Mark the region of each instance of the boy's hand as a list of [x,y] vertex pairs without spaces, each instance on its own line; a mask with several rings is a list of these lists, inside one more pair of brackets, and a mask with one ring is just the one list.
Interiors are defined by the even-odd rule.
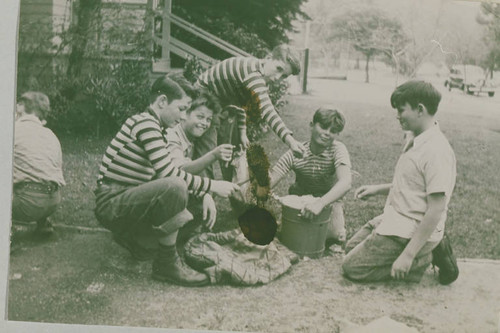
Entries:
[[202,203],[203,211],[203,221],[206,221],[206,225],[209,230],[211,230],[215,224],[217,212],[216,206],[212,196],[210,194],[206,194],[203,198],[203,205]]
[[241,132],[240,135],[240,143],[243,151],[244,150],[245,150],[249,147],[250,143],[250,142],[246,134],[246,132]]
[[240,187],[236,184],[230,182],[224,181],[220,181],[212,180],[211,185],[211,192],[215,194],[225,198],[237,192],[237,191],[241,191]]
[[295,156],[301,158],[305,152],[307,150],[306,149],[303,144],[294,139],[291,135],[287,135],[286,139],[286,143],[292,151],[294,155]]
[[365,200],[374,195],[378,194],[378,186],[376,185],[363,185],[356,189],[354,195],[355,199]]
[[391,273],[391,277],[396,280],[403,280],[407,278],[408,277],[408,273],[410,269],[413,262],[413,258],[408,255],[404,252],[396,259],[392,266]]
[[325,206],[320,199],[317,199],[313,202],[309,203],[301,210],[301,214],[307,219],[311,219],[315,216],[319,215],[324,208]]
[[224,162],[228,162],[232,159],[232,155],[234,146],[230,144],[222,144],[212,150],[212,152],[218,161],[219,160],[224,161]]

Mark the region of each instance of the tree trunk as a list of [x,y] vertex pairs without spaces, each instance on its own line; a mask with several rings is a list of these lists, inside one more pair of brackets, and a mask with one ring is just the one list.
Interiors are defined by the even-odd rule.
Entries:
[[395,56],[394,52],[391,52],[391,56],[394,62],[395,66],[396,76],[395,85],[397,86],[398,84],[400,68],[400,65],[396,55]]
[[371,54],[366,54],[366,58],[365,73],[365,83],[369,83],[369,63],[371,56]]
[[79,0],[77,9],[76,18],[73,28],[73,33],[71,45],[71,52],[69,56],[68,62],[67,76],[72,78],[77,77],[81,74],[83,63],[84,54],[89,40],[89,32],[95,17],[99,10],[101,4],[101,0]]

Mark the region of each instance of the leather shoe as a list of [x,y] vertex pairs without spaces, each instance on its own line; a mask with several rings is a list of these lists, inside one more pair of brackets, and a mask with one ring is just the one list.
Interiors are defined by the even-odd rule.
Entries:
[[432,252],[433,257],[432,264],[439,268],[439,283],[443,285],[447,285],[455,281],[458,277],[459,271],[455,256],[454,256],[449,239],[445,234],[443,238],[438,245]]
[[181,260],[176,253],[174,260],[163,260],[160,256],[153,262],[152,269],[153,273],[152,274],[153,279],[160,281],[173,283],[174,284],[191,287],[203,286],[209,284],[209,279],[207,275],[199,272],[191,268]]

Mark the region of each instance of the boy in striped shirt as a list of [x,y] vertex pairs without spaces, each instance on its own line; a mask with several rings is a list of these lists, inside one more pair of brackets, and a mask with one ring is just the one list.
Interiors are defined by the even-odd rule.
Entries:
[[[294,154],[301,156],[305,150],[302,144],[293,138],[292,133],[286,126],[272,104],[268,91],[267,81],[274,81],[283,79],[291,75],[297,75],[300,71],[300,63],[298,57],[292,53],[290,49],[282,45],[273,50],[271,57],[266,59],[258,59],[250,57],[235,57],[227,59],[211,67],[198,78],[197,85],[206,88],[218,98],[223,108],[229,106],[237,106],[227,109],[236,113],[237,128],[230,125],[229,116],[224,117],[224,112],[220,117],[220,125],[216,124],[200,139],[194,153],[195,158],[201,156],[215,148],[217,144],[230,143],[236,146],[241,144],[243,148],[247,148],[250,143],[247,137],[246,124],[248,117],[256,116],[252,112],[256,112],[258,117],[264,120],[280,139],[290,147]],[[225,178],[230,177],[231,173],[222,172]]]
[[226,197],[238,189],[237,185],[228,182],[212,180],[189,174],[175,167],[167,150],[163,132],[165,127],[172,127],[180,122],[184,116],[184,112],[189,106],[190,100],[177,83],[165,77],[160,77],[152,86],[150,105],[145,112],[133,116],[127,119],[106,150],[99,172],[96,194],[96,206],[95,213],[99,222],[108,229],[112,231],[117,242],[128,249],[138,259],[149,259],[151,253],[138,243],[138,235],[155,233],[159,245],[156,258],[153,263],[153,278],[178,284],[193,286],[209,283],[206,276],[188,267],[179,257],[176,248],[177,231],[193,217],[186,209],[188,192],[203,198],[203,213],[208,216],[209,224],[215,216],[216,208],[211,193]]
[[326,241],[327,248],[334,243],[343,243],[346,236],[342,202],[340,200],[351,189],[351,166],[349,154],[344,144],[335,139],[345,126],[345,117],[337,110],[325,107],[321,107],[316,111],[310,124],[311,132],[310,141],[304,143],[305,151],[302,157],[296,157],[290,149],[281,157],[273,168],[271,174],[271,187],[275,187],[280,180],[292,169],[295,173],[296,179],[294,184],[289,187],[289,194],[301,196],[306,195],[311,195],[317,198],[305,206],[301,212],[307,219],[319,214],[327,206],[332,205],[332,215],[328,230]]

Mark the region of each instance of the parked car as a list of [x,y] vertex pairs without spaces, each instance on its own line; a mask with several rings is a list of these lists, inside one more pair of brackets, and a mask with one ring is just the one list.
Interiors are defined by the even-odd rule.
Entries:
[[491,81],[488,78],[488,76],[481,67],[470,65],[455,65],[450,70],[449,78],[445,81],[444,85],[451,91],[452,88],[457,88],[467,93],[472,95],[475,93],[487,93],[489,97],[493,97],[495,93],[495,88]]

